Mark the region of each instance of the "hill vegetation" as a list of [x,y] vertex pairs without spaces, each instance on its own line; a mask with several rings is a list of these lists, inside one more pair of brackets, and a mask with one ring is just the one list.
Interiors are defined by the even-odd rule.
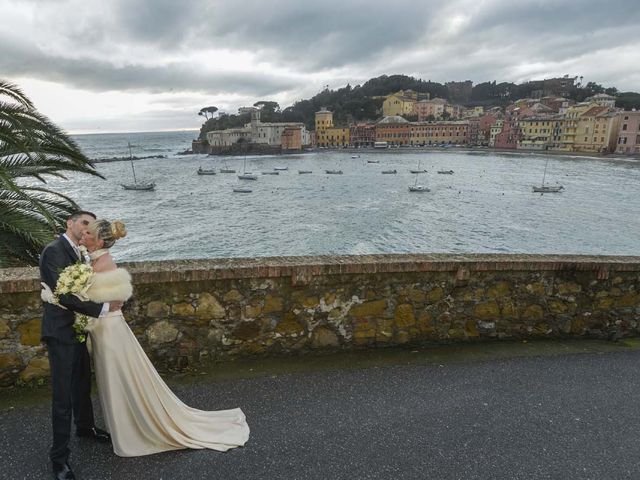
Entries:
[[[276,102],[266,101],[257,102],[253,105],[261,109],[261,121],[266,122],[302,122],[311,131],[314,127],[314,114],[324,106],[333,112],[335,125],[346,125],[352,122],[372,121],[380,117],[384,97],[400,90],[412,90],[430,98],[438,97],[467,106],[502,107],[518,99],[531,97],[534,92],[540,89],[540,82],[535,81],[518,84],[507,82],[483,82],[472,87],[470,94],[462,98],[446,85],[428,80],[427,81],[404,75],[384,75],[355,86],[347,85],[336,90],[324,89],[310,99],[297,102],[293,105],[282,109]],[[619,93],[615,87],[606,88],[594,82],[589,82],[584,85],[577,83],[564,96],[578,102],[598,93],[606,93],[617,97],[616,106],[626,109],[640,108],[640,94],[633,92]],[[208,131],[240,127],[250,121],[250,113],[234,114],[218,112],[218,115],[207,119],[201,128],[200,139],[205,139]],[[205,107],[211,109],[217,107]]]

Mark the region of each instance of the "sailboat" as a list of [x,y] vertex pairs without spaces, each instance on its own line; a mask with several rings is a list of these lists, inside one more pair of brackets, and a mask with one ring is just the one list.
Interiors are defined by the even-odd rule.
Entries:
[[423,185],[419,185],[417,184],[419,171],[418,173],[417,171],[415,178],[414,184],[409,186],[408,188],[410,193],[411,192],[430,192],[430,190],[427,186]]
[[428,173],[426,169],[420,169],[420,163],[421,159],[419,159],[417,169],[410,169],[410,172],[414,174],[424,173]]
[[220,168],[220,173],[236,173],[236,171],[235,169],[231,169],[228,167],[226,159],[224,161],[224,168]]
[[533,186],[533,192],[538,193],[559,193],[565,188],[561,185],[555,186],[545,186],[545,181],[547,168],[549,159],[547,159],[544,170],[542,182],[541,186]]
[[[240,175],[238,175],[238,179],[245,180],[257,180],[257,175],[256,175],[246,171],[246,154],[245,154],[243,166],[243,173]],[[244,193],[246,192],[241,192]]]
[[143,182],[139,183],[137,181],[133,161],[130,142],[128,142],[128,146],[130,155],[130,159],[133,176],[134,182],[133,184],[121,184],[124,189],[126,190],[149,191],[153,191],[155,188],[155,183],[152,182],[144,183]]

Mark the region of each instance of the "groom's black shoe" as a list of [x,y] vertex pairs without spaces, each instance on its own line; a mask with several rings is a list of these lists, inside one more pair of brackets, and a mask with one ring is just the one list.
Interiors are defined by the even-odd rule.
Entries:
[[66,463],[62,465],[53,463],[53,476],[54,480],[75,480],[76,478],[73,472],[68,464]]
[[79,437],[86,437],[91,438],[99,442],[106,443],[111,441],[111,437],[109,433],[96,427],[92,427],[90,428],[78,428],[76,431],[76,435]]

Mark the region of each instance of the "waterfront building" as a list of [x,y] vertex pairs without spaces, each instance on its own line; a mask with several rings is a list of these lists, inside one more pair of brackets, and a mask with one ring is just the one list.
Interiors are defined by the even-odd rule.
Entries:
[[579,116],[590,108],[590,105],[586,103],[579,103],[566,109],[563,120],[561,122],[561,130],[560,141],[555,149],[562,151],[571,152],[575,143],[578,121]]
[[322,106],[321,110],[315,113],[315,141],[316,141],[315,145],[324,147],[328,146],[328,139],[326,134],[326,130],[333,127],[333,112],[330,111],[323,107]]
[[302,137],[302,129],[295,127],[285,127],[281,137],[281,148],[283,152],[297,151],[301,150],[303,146]]
[[624,111],[620,113],[620,120],[618,132],[618,137],[616,143],[616,153],[625,154],[640,154],[640,111]]
[[336,126],[325,129],[324,133],[325,137],[325,142],[324,146],[333,147],[346,147],[350,145],[350,127],[334,127]]
[[349,127],[338,127],[334,126],[333,113],[325,108],[323,107],[321,110],[315,113],[315,118],[316,146],[321,147],[345,147],[350,145],[350,131]]
[[449,121],[427,122],[412,122],[409,127],[409,145],[429,145],[452,144],[466,145],[469,144],[469,121],[466,120],[462,121]]
[[350,144],[355,147],[366,146],[373,146],[376,140],[376,129],[374,124],[365,123],[361,123],[350,126]]
[[517,149],[536,150],[548,150],[552,145],[552,141],[554,126],[554,119],[550,117],[528,117],[519,119],[518,124],[521,132],[521,136],[517,143]]
[[618,129],[619,117],[618,113],[608,107],[602,106],[593,106],[593,103],[591,107],[578,116],[576,124],[575,135],[572,151],[578,152],[599,153],[605,153],[615,151],[616,143],[618,136]]
[[[266,145],[270,147],[282,147],[282,137],[285,130],[297,129],[299,133],[295,135],[300,137],[300,146],[309,145],[311,142],[310,135],[303,123],[291,122],[270,122],[264,123],[260,121],[260,111],[256,109],[251,112],[251,122],[240,128],[213,131],[207,132],[207,140],[210,146],[214,149],[228,147],[240,142],[245,142]],[[287,134],[291,137],[291,131]]]
[[519,113],[520,109],[514,105],[511,105],[506,108],[501,131],[495,136],[495,148],[510,149],[516,149],[521,136],[519,125],[518,127]]
[[465,119],[468,123],[468,133],[467,131],[468,143],[470,145],[478,145],[482,143],[483,139],[482,133],[479,128],[480,120],[479,122],[479,117],[472,117]]
[[[493,112],[482,115],[478,119],[478,136],[477,145],[489,145],[490,143],[492,128],[500,118],[502,114],[499,112]],[[493,138],[495,142],[495,136],[501,129],[501,124],[499,129],[495,132],[494,131]]]
[[402,145],[409,145],[410,137],[410,122],[404,118],[396,115],[397,116],[386,116],[376,124],[376,142],[385,142],[389,145],[397,146]]
[[382,108],[383,110],[383,116],[397,116],[412,115],[414,112],[414,106],[417,101],[417,94],[414,92],[409,90],[407,91],[402,91],[388,95],[383,102]]
[[491,147],[495,147],[496,138],[498,134],[502,131],[503,124],[504,122],[502,118],[499,118],[495,120],[495,122],[491,125],[490,129],[489,140],[488,145]]

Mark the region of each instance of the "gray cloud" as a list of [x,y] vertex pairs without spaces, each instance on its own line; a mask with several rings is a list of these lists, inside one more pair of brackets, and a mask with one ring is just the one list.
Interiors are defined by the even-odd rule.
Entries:
[[294,87],[295,83],[287,77],[266,74],[259,72],[208,72],[196,65],[175,62],[167,65],[149,66],[132,64],[128,65],[118,65],[101,59],[83,58],[69,58],[48,55],[27,45],[8,44],[0,40],[4,46],[0,48],[0,70],[4,75],[30,77],[61,83],[79,88],[96,91],[143,91],[153,93],[167,92],[198,91],[213,94],[249,94],[261,96],[268,96]]
[[[360,83],[378,75],[400,73],[440,82],[469,79],[477,83],[488,80],[517,81],[567,74],[584,76],[586,81],[593,81],[624,90],[640,90],[640,75],[637,68],[640,57],[640,40],[636,34],[640,21],[637,0],[517,0],[453,0],[446,2],[431,0],[364,0],[309,2],[286,0],[241,0],[236,2],[205,0],[112,0],[103,3],[96,0],[0,0],[0,10],[14,28],[0,32],[0,76],[47,80],[90,91],[169,92],[195,92],[219,96],[230,95],[259,99],[271,97],[299,99],[311,96],[328,83],[333,88]],[[229,57],[254,58],[258,66],[248,71],[231,71],[210,53],[216,50],[228,50]]]

